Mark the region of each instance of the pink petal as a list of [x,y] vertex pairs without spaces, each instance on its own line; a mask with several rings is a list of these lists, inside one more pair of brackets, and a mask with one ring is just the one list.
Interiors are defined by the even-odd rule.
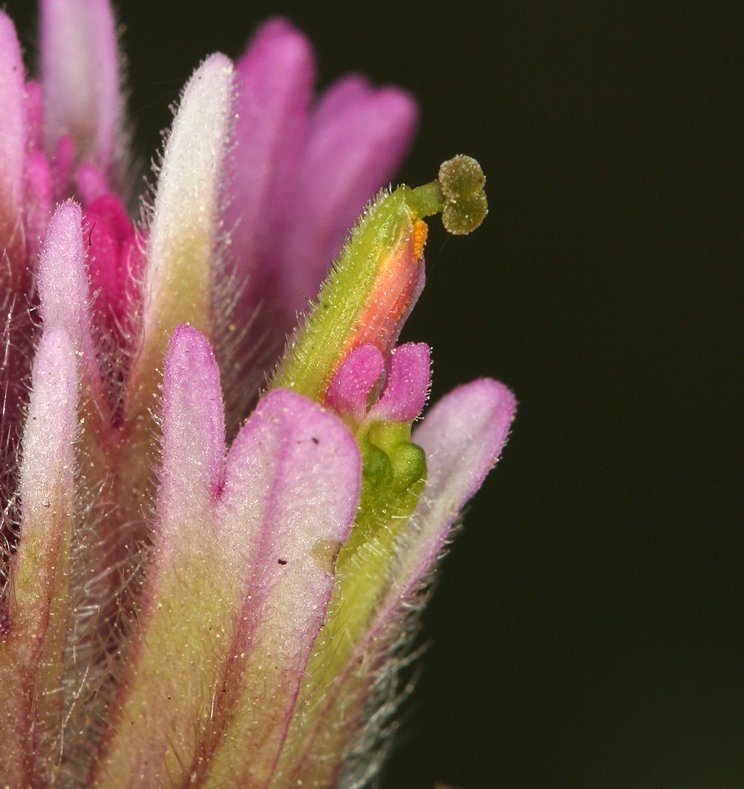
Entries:
[[346,358],[331,382],[325,396],[325,403],[341,416],[352,416],[361,421],[366,417],[370,395],[375,385],[384,373],[384,361],[382,353],[374,345],[366,344],[353,350]]
[[494,467],[506,441],[516,408],[515,396],[502,384],[485,378],[457,388],[437,403],[427,414],[423,422],[413,434],[413,440],[425,450],[427,459],[427,485],[411,522],[411,526],[401,537],[397,552],[397,564],[389,595],[390,601],[403,599],[415,592],[440,554],[451,527],[467,502],[480,487],[489,471]]
[[[19,44],[13,24],[4,12],[0,10],[0,111],[2,115],[0,126],[0,301],[4,307],[0,335],[3,349],[2,372],[2,405],[0,423],[0,477],[8,492],[15,483],[16,454],[20,425],[27,396],[27,383],[32,354],[33,325],[29,309],[29,292],[32,287],[32,270],[38,245],[35,238],[36,227],[27,227],[29,203],[25,195],[26,187],[27,128],[24,71]],[[8,546],[16,541],[6,523],[0,525],[0,542]]]
[[[336,543],[345,540],[357,507],[361,474],[359,451],[351,432],[333,415],[311,401],[287,390],[273,390],[260,400],[254,413],[238,434],[228,454],[221,515],[226,540],[234,542],[235,548],[245,542],[247,533],[252,536],[255,559],[261,562],[268,557],[284,558],[309,562],[311,556],[315,556],[309,570],[311,576],[322,570],[315,582],[325,586],[328,566],[321,567],[318,542],[326,539]],[[266,567],[259,563],[254,571],[264,587],[255,589],[255,595],[261,599],[273,582],[272,576],[296,578],[293,567],[279,571],[272,564]],[[261,499],[246,494],[250,489],[262,490]],[[284,542],[289,552],[286,556],[278,549]],[[275,477],[273,485],[267,485],[267,474]],[[312,595],[313,581],[305,590]]]
[[313,111],[313,128],[320,128],[334,122],[334,118],[348,109],[353,107],[365,98],[369,90],[369,82],[365,77],[357,74],[349,74],[339,79],[324,92]]
[[411,422],[421,414],[427,399],[430,382],[430,349],[426,343],[406,343],[394,349],[391,354],[391,368],[382,395],[376,404],[370,409],[369,418],[382,421]]
[[223,55],[215,54],[203,62],[186,85],[165,149],[158,181],[148,246],[148,264],[145,272],[143,321],[146,364],[160,365],[172,332],[178,324],[190,322],[209,335],[212,331],[212,290],[220,209],[222,168],[232,120],[233,82],[233,64]]
[[135,774],[141,786],[177,785],[188,781],[186,770],[197,749],[198,741],[208,727],[209,708],[223,678],[224,668],[234,631],[234,621],[241,605],[242,584],[236,582],[236,574],[248,572],[240,563],[240,554],[228,554],[218,536],[215,511],[224,465],[224,422],[218,369],[211,349],[203,335],[189,326],[176,329],[166,357],[163,384],[162,462],[150,568],[141,606],[139,631],[130,650],[110,726],[94,771],[101,770],[101,781],[91,778],[90,785],[128,785]]
[[[214,328],[223,315],[212,307],[220,303],[214,289],[220,262],[218,238],[221,230],[220,218],[223,165],[233,118],[233,64],[223,55],[215,54],[204,61],[186,85],[166,144],[159,176],[147,243],[146,264],[142,276],[138,276],[141,259],[131,244],[126,267],[133,272],[128,279],[127,316],[122,333],[136,338],[136,347],[132,348],[122,399],[121,421],[129,437],[119,456],[119,464],[132,481],[133,493],[126,505],[137,507],[127,516],[136,519],[143,502],[151,499],[152,470],[156,463],[157,428],[154,415],[159,409],[161,370],[171,337],[179,324],[189,323],[209,336],[225,336]],[[136,283],[142,281],[141,297]]]
[[23,214],[24,166],[26,143],[24,71],[20,48],[13,23],[4,12],[0,11],[0,106],[2,110],[2,125],[0,129],[0,249],[9,250],[11,263],[16,267],[26,262],[21,259],[24,249],[23,230],[21,224]]
[[269,368],[284,341],[287,329],[276,325],[276,291],[280,267],[276,252],[278,228],[285,219],[304,144],[314,76],[314,59],[309,41],[283,20],[275,19],[263,25],[236,66],[238,97],[234,147],[229,164],[231,199],[224,212],[226,229],[230,235],[230,256],[239,292],[227,320],[239,328],[239,341],[233,344],[232,358],[220,360],[227,376],[227,395],[231,399],[228,410],[233,422],[244,417],[248,406],[263,381],[262,370]]
[[75,174],[75,184],[77,193],[86,208],[97,199],[103,196],[111,193],[104,174],[92,164],[83,164],[77,170]]
[[[218,785],[267,786],[289,726],[304,669],[322,623],[333,586],[335,558],[353,523],[360,489],[360,457],[354,438],[341,422],[315,404],[291,392],[276,389],[261,400],[256,411],[237,438],[229,454],[221,517],[226,541],[233,541],[236,551],[250,534],[251,573],[227,683],[226,701],[240,693],[237,703],[228,707],[227,727],[209,771],[210,779]],[[249,751],[251,760],[238,758]]]
[[90,299],[86,265],[82,223],[82,213],[80,207],[72,201],[67,201],[58,207],[50,220],[39,263],[38,285],[42,317],[45,327],[59,326],[65,329],[77,353],[81,355],[86,388],[92,393],[100,408],[104,409],[105,396],[91,331]]
[[74,139],[69,135],[64,135],[57,140],[50,162],[54,191],[57,200],[61,200],[70,194],[72,174],[74,169],[76,153]]
[[[182,325],[176,329],[166,358],[163,386],[163,456],[158,509],[161,514],[159,520],[161,530],[178,529],[180,524],[202,518],[207,522],[221,487],[224,473],[225,436],[224,431],[224,412],[217,365],[210,347],[203,335],[190,326]],[[166,539],[178,540],[183,538],[175,533]]]
[[27,151],[31,152],[41,151],[42,146],[43,125],[44,111],[44,100],[42,86],[35,80],[26,81],[25,92],[25,113],[27,131],[26,138]]
[[11,586],[6,627],[0,640],[0,726],[4,734],[0,741],[0,760],[3,782],[9,786],[52,786],[64,725],[61,693],[62,672],[72,606],[69,588],[75,494],[75,442],[78,424],[77,403],[77,366],[74,349],[62,328],[45,329],[33,363],[32,390],[24,432],[20,477],[21,535],[11,570]]
[[103,744],[98,776],[118,786],[134,774],[143,785],[182,784],[208,775],[225,785],[258,785],[234,772],[246,750],[251,751],[251,775],[265,776],[274,762],[290,718],[303,669],[325,613],[333,578],[333,565],[339,545],[347,537],[356,510],[360,483],[360,457],[353,437],[337,419],[297,394],[276,390],[263,399],[238,436],[223,465],[223,423],[217,367],[205,338],[190,327],[179,327],[170,346],[163,383],[163,461],[151,568],[136,648],[129,654],[109,740]]
[[373,89],[361,78],[352,76],[340,81],[321,98],[310,127],[308,140],[292,202],[287,215],[292,217],[281,239],[280,253],[284,272],[284,308],[288,315],[304,309],[308,299],[315,295],[331,261],[337,256],[346,235],[367,202],[390,178],[408,149],[416,128],[417,110],[414,101],[407,93],[394,88]]
[[38,151],[33,151],[28,155],[25,176],[25,214],[24,219],[26,227],[28,258],[32,268],[36,268],[43,241],[52,212],[53,198],[53,186],[51,169],[45,155]]
[[117,150],[121,117],[121,99],[119,89],[118,56],[114,17],[109,0],[40,0],[40,64],[45,103],[45,136],[47,153],[54,152],[60,138],[69,134],[73,140],[78,161],[90,161],[111,179],[116,160],[122,152]]
[[[305,735],[288,772],[294,780],[311,778],[319,785],[332,784],[338,766],[323,763],[314,756],[328,747],[338,748],[342,742],[349,744],[358,734],[354,727],[360,723],[368,728],[367,734],[374,742],[392,709],[384,707],[367,721],[359,721],[375,678],[374,672],[400,634],[401,620],[409,609],[438,556],[454,521],[495,463],[505,442],[515,409],[514,396],[502,384],[489,380],[480,380],[458,388],[440,401],[427,415],[423,423],[414,433],[413,439],[425,449],[427,456],[427,484],[416,511],[398,541],[395,559],[387,591],[380,601],[376,616],[346,663],[346,668],[326,694],[322,709],[313,711],[312,726]],[[339,721],[347,721],[349,732],[335,728]],[[396,670],[394,661],[389,670]]]
[[135,234],[134,226],[128,216],[120,199],[111,193],[106,193],[90,202],[84,213],[84,235],[87,248],[88,268],[92,291],[95,295],[95,312],[100,324],[113,333],[127,322],[128,294],[131,288],[129,281],[131,273],[128,269],[128,253]]
[[[35,356],[32,375],[32,388],[23,440],[20,483],[23,524],[37,524],[50,520],[50,500],[59,496],[66,501],[71,515],[74,495],[74,475],[75,465],[74,442],[77,431],[77,406],[78,374],[74,348],[63,328],[53,327],[45,330]],[[24,534],[19,549],[19,555],[23,555],[24,538],[32,536]],[[54,539],[52,534],[43,535],[44,540]]]
[[276,19],[263,25],[236,66],[238,94],[238,119],[235,130],[236,147],[230,161],[233,171],[231,187],[233,198],[226,212],[226,222],[232,233],[232,242],[241,257],[245,257],[253,276],[266,276],[260,267],[254,272],[258,260],[269,270],[273,261],[264,259],[268,248],[273,245],[277,218],[282,215],[304,141],[314,76],[314,60],[310,42],[284,20]]

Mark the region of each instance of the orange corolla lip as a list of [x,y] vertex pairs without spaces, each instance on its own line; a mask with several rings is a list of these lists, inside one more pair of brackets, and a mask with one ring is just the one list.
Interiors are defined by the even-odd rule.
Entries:
[[339,359],[339,363],[355,348],[365,344],[372,344],[385,354],[389,351],[397,338],[402,324],[420,290],[419,285],[422,273],[423,252],[429,228],[423,220],[417,219],[399,242],[395,244],[387,256],[381,261],[375,281],[366,304],[349,336]]

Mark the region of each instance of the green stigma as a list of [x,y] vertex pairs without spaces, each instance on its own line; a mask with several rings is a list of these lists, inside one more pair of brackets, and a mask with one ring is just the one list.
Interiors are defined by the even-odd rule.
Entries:
[[407,200],[423,217],[441,213],[443,225],[446,231],[454,235],[467,235],[479,227],[488,213],[487,200],[484,190],[486,179],[482,169],[477,160],[469,156],[460,154],[442,163],[440,167],[437,180],[411,191]]

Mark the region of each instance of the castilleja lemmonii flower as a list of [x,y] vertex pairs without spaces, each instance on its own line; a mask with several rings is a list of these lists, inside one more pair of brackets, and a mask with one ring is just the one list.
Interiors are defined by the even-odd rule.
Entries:
[[3,315],[0,562],[0,785],[11,787],[362,787],[373,779],[388,746],[401,666],[428,582],[459,513],[498,458],[514,413],[514,398],[502,384],[485,379],[460,387],[431,408],[418,426],[430,382],[430,352],[424,343],[395,343],[424,284],[425,217],[441,213],[445,228],[456,235],[472,231],[486,215],[485,179],[476,160],[459,155],[441,165],[437,180],[420,187],[380,191],[408,147],[415,123],[415,105],[405,93],[347,76],[312,102],[313,62],[308,42],[284,20],[265,23],[236,65],[219,53],[204,60],[184,89],[155,176],[136,219],[125,210],[133,202],[114,22],[108,0],[41,0],[38,79],[27,79],[14,24],[0,11],[0,237]]

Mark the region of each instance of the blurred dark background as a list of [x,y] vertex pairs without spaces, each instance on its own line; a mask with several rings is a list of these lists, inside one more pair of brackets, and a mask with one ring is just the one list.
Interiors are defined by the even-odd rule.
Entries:
[[[518,418],[503,460],[471,507],[425,617],[423,670],[383,786],[422,789],[440,781],[463,787],[744,787],[744,522],[741,493],[742,383],[744,52],[734,3],[693,4],[397,2],[315,4],[184,0],[178,3],[120,2],[138,150],[149,157],[170,117],[167,107],[202,56],[217,49],[237,57],[258,21],[278,12],[291,17],[317,45],[321,87],[351,69],[411,89],[421,102],[421,135],[400,177],[412,185],[431,179],[440,160],[460,151],[477,156],[488,174],[491,212],[485,226],[470,239],[448,239],[434,221],[428,247],[429,283],[406,337],[430,341],[435,351],[434,399],[457,384],[481,375],[496,376],[511,385],[521,401]],[[20,21],[31,51],[33,2],[8,8]]]

